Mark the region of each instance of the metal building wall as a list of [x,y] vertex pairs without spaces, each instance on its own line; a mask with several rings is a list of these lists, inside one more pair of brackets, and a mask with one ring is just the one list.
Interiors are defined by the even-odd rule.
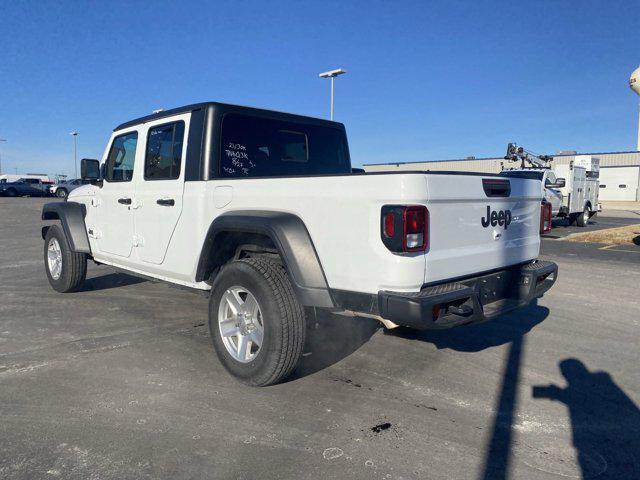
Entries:
[[[500,173],[503,164],[505,168],[511,168],[519,166],[516,162],[509,162],[501,158],[482,158],[480,159],[462,159],[422,162],[371,164],[366,164],[362,167],[367,171],[390,171],[407,170],[430,171],[445,171],[449,170],[488,173]],[[640,150],[631,152],[612,152],[577,154],[581,155],[591,155],[600,158],[600,167],[606,169],[610,167],[623,167],[628,166],[640,168]],[[568,164],[575,159],[575,155],[554,155],[553,165],[561,165]],[[630,175],[624,182],[638,184],[637,175]],[[636,187],[636,200],[640,202],[640,185]],[[611,192],[603,192],[605,199]],[[630,184],[628,188],[634,188]]]
[[[363,168],[367,171],[421,170],[430,170],[434,171],[451,170],[476,172],[497,173],[501,171],[501,163],[506,167],[515,167],[518,165],[514,162],[509,162],[501,158],[482,158],[480,159],[465,159],[443,160],[423,162],[396,163],[374,164],[365,164]],[[600,167],[621,166],[640,166],[640,152],[636,151],[635,152],[587,153],[578,155],[592,155],[600,158]],[[553,163],[559,165],[567,164],[575,159],[575,155],[555,155]]]

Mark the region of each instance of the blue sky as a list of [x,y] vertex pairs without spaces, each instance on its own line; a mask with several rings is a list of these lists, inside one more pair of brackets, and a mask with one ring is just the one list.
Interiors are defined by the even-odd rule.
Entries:
[[638,101],[626,84],[630,73],[639,65],[640,1],[432,2],[267,1],[183,2],[2,2],[0,9],[0,132],[3,169],[7,173],[32,171],[73,174],[71,130],[79,130],[79,157],[100,157],[113,126],[157,109],[210,100],[263,107],[316,116],[328,116],[329,82],[318,78],[317,73],[340,66],[349,72],[336,82],[336,120],[346,123],[354,164],[502,155],[508,141],[515,141],[535,151],[551,153],[563,148],[587,151],[634,150]]

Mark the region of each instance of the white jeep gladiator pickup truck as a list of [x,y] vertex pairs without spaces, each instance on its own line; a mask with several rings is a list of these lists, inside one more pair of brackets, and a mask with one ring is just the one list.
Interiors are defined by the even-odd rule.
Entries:
[[540,244],[541,189],[539,181],[493,175],[446,172],[366,173],[352,169],[344,126],[340,123],[284,113],[216,103],[203,103],[161,112],[119,125],[113,132],[101,161],[86,159],[81,163],[82,177],[93,182],[70,192],[67,202],[45,204],[41,216],[51,224],[43,227],[45,272],[52,287],[61,293],[79,290],[85,278],[88,259],[136,274],[209,292],[209,330],[218,358],[230,373],[245,384],[262,386],[279,382],[291,372],[300,357],[305,339],[305,318],[318,307],[340,314],[373,317],[388,327],[443,328],[489,319],[538,298],[556,282],[557,265],[537,260]]

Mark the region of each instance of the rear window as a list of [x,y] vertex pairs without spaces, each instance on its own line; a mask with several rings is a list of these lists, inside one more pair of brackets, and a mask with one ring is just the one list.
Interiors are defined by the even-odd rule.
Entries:
[[350,163],[346,139],[343,130],[326,126],[311,125],[235,114],[226,114],[222,123],[219,177],[261,177],[329,174],[350,173]]

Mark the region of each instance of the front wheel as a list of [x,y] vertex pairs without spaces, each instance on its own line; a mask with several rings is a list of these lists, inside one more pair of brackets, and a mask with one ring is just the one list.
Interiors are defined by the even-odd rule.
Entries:
[[59,225],[52,225],[47,231],[45,238],[44,249],[44,257],[45,269],[48,280],[53,289],[61,293],[77,291],[82,285],[86,277],[87,263],[85,254],[73,252],[62,229]]
[[590,217],[590,210],[589,206],[585,206],[583,212],[577,216],[576,221],[577,226],[581,227],[585,227],[588,223],[588,221]]
[[212,288],[209,305],[209,330],[217,356],[227,371],[239,381],[252,386],[266,386],[280,382],[289,375],[296,365],[301,355],[305,336],[305,315],[284,269],[277,261],[261,256],[229,262],[217,276]]
[[60,189],[57,189],[55,194],[58,198],[62,198],[62,199],[66,198],[68,194],[66,190],[62,188],[58,188]]

